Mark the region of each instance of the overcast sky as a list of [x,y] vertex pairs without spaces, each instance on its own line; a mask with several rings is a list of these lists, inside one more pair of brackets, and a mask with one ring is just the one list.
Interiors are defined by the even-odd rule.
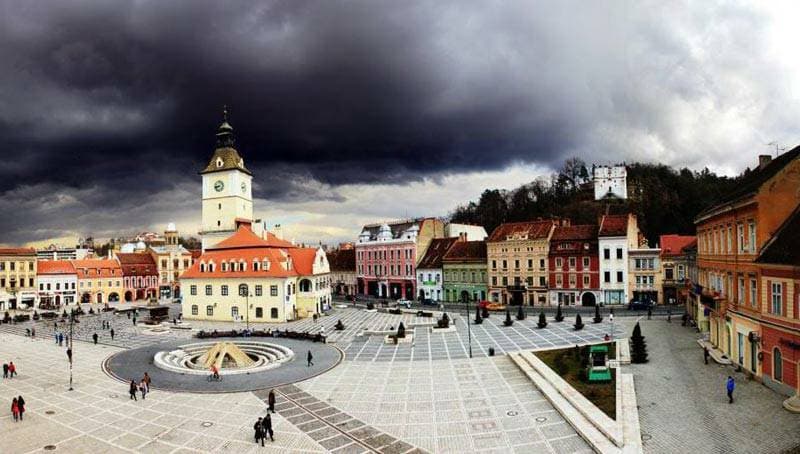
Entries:
[[283,225],[287,236],[306,242],[353,240],[364,222],[409,216],[444,215],[489,187],[511,188],[557,169],[565,159],[576,155],[588,162],[648,161],[735,174],[753,164],[771,141],[790,148],[800,141],[800,63],[795,45],[800,41],[800,10],[790,2],[760,2],[748,5],[730,2],[598,1],[272,1],[268,2],[172,1],[0,1],[0,244],[66,242],[90,234],[101,238],[163,228],[172,221],[187,235],[197,233],[200,217],[200,171],[211,155],[223,104],[229,104],[239,150],[255,177],[256,215]]

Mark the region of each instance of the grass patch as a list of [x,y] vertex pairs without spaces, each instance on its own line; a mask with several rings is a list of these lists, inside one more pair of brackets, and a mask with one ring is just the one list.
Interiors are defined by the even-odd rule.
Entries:
[[[582,359],[585,354],[588,358],[588,346],[579,347],[581,354],[576,354],[575,347],[562,349],[534,352],[536,356],[540,359],[572,386],[611,418],[616,420],[616,370],[611,368],[612,380],[606,383],[590,383],[586,380]],[[609,359],[615,359],[615,343],[606,343],[609,347]]]

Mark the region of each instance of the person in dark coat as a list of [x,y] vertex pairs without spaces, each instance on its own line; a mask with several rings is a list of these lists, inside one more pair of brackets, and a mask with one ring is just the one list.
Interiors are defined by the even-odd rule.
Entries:
[[704,361],[707,366],[708,363],[708,359],[710,354],[707,346],[704,345],[703,350]]
[[271,413],[275,413],[275,397],[274,390],[270,390],[268,397],[268,404],[269,410]]
[[268,412],[267,415],[263,418],[262,422],[263,428],[263,436],[269,435],[270,439],[274,442],[274,434],[272,426],[271,416]]
[[647,314],[647,319],[650,320],[652,315],[652,308],[650,307],[648,307]]
[[97,333],[94,333],[92,337],[93,339],[94,344],[96,345],[98,342],[98,337]]
[[19,414],[19,420],[22,421],[23,419],[24,414],[25,410],[25,401],[21,395],[17,397],[17,402]]
[[58,342],[59,346],[63,346],[64,337],[63,333],[59,333],[58,336]]
[[4,363],[3,366],[3,378],[8,378],[8,364]]
[[114,338],[115,332],[113,328],[110,330],[110,334],[112,341]]
[[136,382],[132,379],[130,382],[129,390],[130,398],[132,400],[138,401],[136,394],[138,389],[137,386]]
[[310,350],[309,349],[307,356],[307,366],[310,367],[314,365],[313,362],[313,356]]
[[264,438],[265,438],[262,419],[260,416],[253,426],[254,432],[254,438],[257,445],[260,441],[262,446],[264,446]]

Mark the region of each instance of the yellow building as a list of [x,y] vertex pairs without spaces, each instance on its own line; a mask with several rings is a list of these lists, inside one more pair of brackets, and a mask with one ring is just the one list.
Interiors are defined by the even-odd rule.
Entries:
[[506,304],[547,304],[548,256],[550,239],[557,221],[551,220],[500,224],[487,239],[487,254],[489,283],[488,287],[490,300]]
[[122,268],[116,259],[87,259],[71,261],[75,269],[78,279],[78,297],[80,303],[102,304],[119,302],[124,288]]
[[159,299],[169,300],[170,299],[180,297],[180,276],[191,267],[194,262],[193,254],[179,243],[178,238],[178,232],[174,224],[169,223],[165,232],[165,244],[160,246],[152,246],[147,249],[148,253],[152,256],[157,268],[159,277]]
[[321,310],[323,306],[330,303],[330,278],[328,261],[322,248],[301,248],[267,233],[265,238],[261,238],[250,230],[249,225],[241,225],[233,236],[208,248],[200,257],[181,277],[184,294],[182,300],[183,318],[197,320],[263,322],[283,322],[295,319]]
[[37,297],[37,288],[36,279],[37,275],[36,252],[34,248],[5,248],[0,250],[0,309],[6,310],[21,307],[34,307]]

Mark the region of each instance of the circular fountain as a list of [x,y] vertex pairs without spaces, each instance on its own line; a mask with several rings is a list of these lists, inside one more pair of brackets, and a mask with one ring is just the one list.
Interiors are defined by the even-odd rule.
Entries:
[[194,375],[207,375],[214,364],[221,375],[251,374],[279,367],[283,363],[291,361],[294,356],[294,352],[286,346],[271,343],[242,340],[225,340],[227,341],[200,342],[181,345],[175,349],[167,351],[160,351],[155,354],[153,360],[156,367],[172,372]]

